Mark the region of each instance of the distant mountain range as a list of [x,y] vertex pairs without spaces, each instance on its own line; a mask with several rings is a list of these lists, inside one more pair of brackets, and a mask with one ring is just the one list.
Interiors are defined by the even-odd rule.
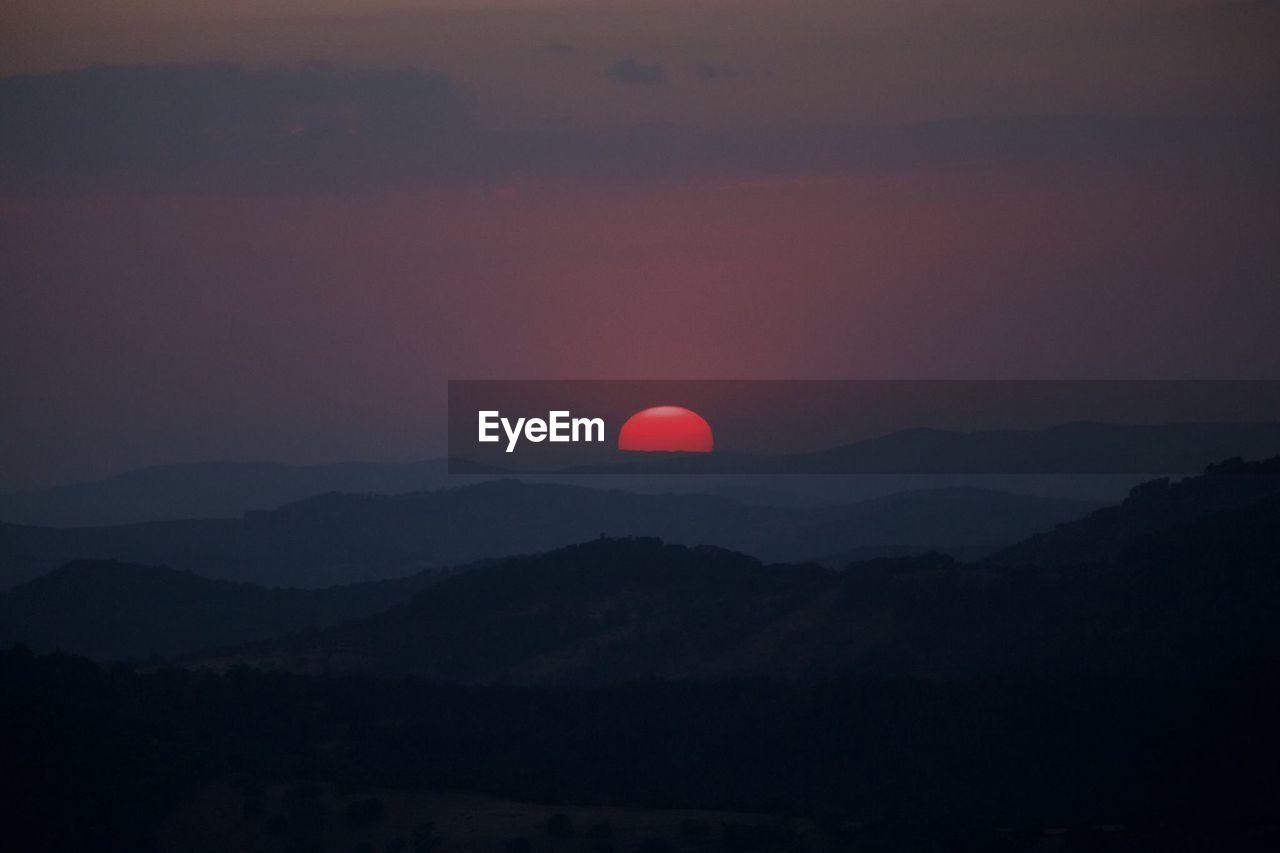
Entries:
[[1199,472],[1210,463],[1230,457],[1265,458],[1280,453],[1280,424],[1177,424],[1153,426],[1077,423],[1047,429],[969,432],[915,428],[824,451],[788,456],[752,456],[719,452],[708,455],[625,454],[607,463],[555,474],[531,475],[493,465],[471,465],[472,474],[449,474],[446,459],[400,463],[350,462],[304,466],[264,462],[209,462],[149,467],[92,482],[0,494],[0,522],[49,527],[103,526],[186,519],[234,518],[250,511],[272,509],[324,493],[399,494],[517,476],[528,482],[573,485],[653,494],[671,492],[716,494],[745,502],[774,506],[832,505],[909,490],[964,486],[1091,500],[1117,501],[1141,476]]
[[377,463],[351,462],[322,465],[291,465],[267,462],[209,462],[147,467],[97,481],[38,490],[0,493],[0,521],[19,524],[60,527],[113,525],[179,519],[236,517],[253,510],[265,510],[327,492],[394,494],[440,487],[450,482],[443,459],[405,463]]
[[110,559],[172,567],[208,577],[283,586],[318,587],[391,578],[492,557],[541,551],[599,536],[649,535],[684,544],[714,543],[770,561],[814,559],[857,549],[864,555],[942,550],[968,556],[985,554],[1097,508],[1098,503],[1020,495],[970,488],[921,490],[836,506],[766,508],[705,494],[651,495],[504,480],[464,487],[391,496],[328,494],[237,518],[170,521],[88,528],[46,528],[0,524],[0,590],[36,577],[70,561]]
[[[941,555],[865,561],[838,572],[815,565],[770,565],[720,548],[672,546],[650,538],[603,539],[532,556],[515,557],[444,580],[395,608],[353,623],[198,659],[207,666],[243,663],[307,672],[344,670],[470,682],[583,683],[653,678],[716,679],[735,676],[824,677],[852,671],[948,677],[1005,671],[1092,671],[1130,676],[1178,678],[1274,668],[1280,657],[1280,624],[1273,618],[1280,601],[1280,459],[1262,465],[1231,465],[1196,479],[1162,523],[1132,526],[1112,540],[1118,555],[1106,562],[1066,565],[1094,535],[1089,523],[1066,525],[1048,537],[1069,555],[1054,569],[959,563]],[[1151,487],[1139,489],[1118,514],[1151,516]],[[1245,480],[1248,499],[1224,502],[1214,495]]]
[[[1003,549],[984,562],[964,563],[940,554],[855,560],[842,571],[814,563],[771,564],[719,547],[674,545],[646,537],[603,537],[572,546],[387,581],[316,590],[278,589],[206,579],[171,569],[116,563],[75,562],[0,596],[0,643],[16,641],[108,658],[187,654],[189,663],[217,667],[243,663],[300,671],[354,671],[470,682],[597,682],[648,678],[823,677],[849,672],[951,676],[1001,671],[1095,670],[1107,674],[1176,677],[1272,666],[1280,659],[1280,563],[1280,458],[1263,463],[1230,462],[1174,485],[1158,480],[1135,488],[1129,499]],[[587,500],[581,489],[496,483],[474,488],[563,510],[565,502],[549,502],[547,488]],[[922,499],[906,494],[875,508],[884,520]],[[377,500],[409,508],[449,492]],[[954,496],[927,494],[940,507],[955,507]]]
[[[563,469],[564,474],[795,474],[799,475],[866,474],[927,475],[1042,474],[1079,475],[1098,474],[1192,474],[1225,457],[1266,458],[1280,453],[1280,423],[1179,423],[1152,425],[1076,422],[1044,428],[964,431],[927,428],[904,429],[870,439],[819,451],[789,454],[761,454],[718,452],[703,454],[614,454],[608,461]],[[452,461],[453,471],[480,474],[502,474],[501,458],[496,462]]]
[[[513,479],[513,474],[449,475],[445,459],[405,463],[372,463],[354,462],[315,466],[296,466],[272,463],[206,462],[145,468],[93,482],[29,491],[0,493],[0,523],[53,527],[91,527],[203,518],[235,518],[252,511],[273,509],[311,497],[334,492],[387,495],[481,483],[497,479]],[[805,507],[838,505],[908,491],[964,487],[1097,502],[1119,501],[1140,475],[1084,476],[851,475],[705,474],[673,475],[651,474],[518,475],[520,480],[534,484],[573,485],[602,490],[614,489],[645,494],[713,494],[756,505]]]

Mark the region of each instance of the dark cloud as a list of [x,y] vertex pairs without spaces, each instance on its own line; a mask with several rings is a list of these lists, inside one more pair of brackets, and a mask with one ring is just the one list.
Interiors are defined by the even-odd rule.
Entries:
[[665,72],[661,64],[647,64],[628,58],[617,62],[610,69],[611,76],[618,81],[626,84],[647,85],[663,84],[666,80]]
[[418,169],[444,168],[462,141],[473,132],[471,99],[443,75],[411,69],[388,71],[340,71],[318,60],[296,67],[253,70],[225,63],[183,65],[97,66],[75,71],[0,79],[0,178],[7,183],[39,182],[42,176],[201,178],[220,179],[227,171],[253,176],[267,184],[322,167],[363,175],[393,162],[399,168],[412,159]]
[[[1050,170],[1073,164],[1101,164],[1129,168],[1148,163],[1220,164],[1246,180],[1274,180],[1280,171],[1280,133],[1275,119],[1152,121],[1083,117],[978,119],[878,127],[768,125],[719,130],[668,124],[603,131],[578,122],[552,122],[504,132],[485,130],[473,119],[473,101],[444,75],[415,70],[351,71],[326,65],[252,70],[229,64],[93,67],[81,71],[0,79],[0,193],[75,191],[107,186],[188,190],[236,188],[300,190],[500,182],[525,179],[560,181],[640,181],[701,176],[728,177],[910,169],[958,163]],[[614,76],[638,82],[661,80],[661,67],[624,61]]]
[[576,53],[576,49],[573,45],[566,43],[557,41],[553,41],[545,45],[543,49],[545,53],[555,56],[562,57],[570,56]]

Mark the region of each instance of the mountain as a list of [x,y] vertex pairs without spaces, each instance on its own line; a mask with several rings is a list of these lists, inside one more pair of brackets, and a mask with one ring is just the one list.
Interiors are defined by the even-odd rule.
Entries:
[[[716,453],[706,457],[647,458],[594,467],[578,476],[521,476],[532,481],[644,492],[716,493],[746,502],[768,505],[830,505],[891,492],[933,487],[978,486],[987,478],[954,473],[1012,471],[997,488],[1052,496],[1110,500],[1124,494],[1092,471],[1119,470],[1164,473],[1199,470],[1211,461],[1237,455],[1258,459],[1280,451],[1280,426],[1265,424],[1179,424],[1147,427],[1106,424],[1070,424],[1050,429],[972,432],[914,429],[819,452],[787,457],[756,457]],[[105,526],[197,518],[233,518],[331,492],[395,494],[469,483],[479,478],[448,474],[445,459],[402,463],[350,462],[320,465],[217,461],[148,467],[92,482],[35,490],[0,492],[0,521],[21,525],[59,527]],[[1052,483],[1030,476],[1037,471],[1067,472]],[[836,471],[876,474],[889,479],[838,477]],[[505,475],[500,469],[485,468],[488,478]]]
[[[655,539],[602,539],[537,555],[508,558],[459,582],[443,584],[437,595],[420,597],[366,621],[321,634],[274,643],[235,659],[255,663],[284,662],[288,668],[322,668],[337,662],[330,650],[344,648],[349,651],[348,665],[336,668],[378,672],[410,672],[444,680],[525,680],[519,673],[553,675],[575,670],[582,676],[627,677],[664,674],[674,657],[690,660],[701,652],[712,652],[756,620],[769,618],[780,605],[808,600],[832,575],[817,566],[766,567],[753,558],[718,548],[666,545]],[[622,670],[607,666],[605,658],[626,659]]]
[[[148,467],[97,481],[37,490],[0,493],[0,521],[12,524],[53,527],[110,526],[158,521],[204,518],[235,518],[252,511],[273,509],[317,495],[338,492],[360,494],[397,494],[469,484],[516,475],[495,470],[487,475],[449,475],[445,459],[405,463],[375,463],[353,462],[306,466],[259,462],[210,462]],[[1119,500],[1139,478],[1133,475],[1085,476],[848,475],[700,474],[686,476],[628,474],[520,475],[520,479],[535,484],[559,484],[657,494],[676,492],[716,494],[742,502],[771,506],[817,506],[841,504],[906,491],[936,488],[974,487],[1053,497],[1110,502]]]
[[114,525],[177,519],[235,517],[248,511],[270,509],[314,495],[337,491],[359,493],[400,493],[443,486],[449,481],[444,460],[391,464],[357,462],[302,466],[263,462],[213,462],[147,467],[98,481],[38,490],[0,493],[0,520],[16,524],[62,527]]
[[[790,454],[711,453],[707,454],[664,453],[640,454],[615,453],[609,461],[567,469],[564,473],[629,474],[776,474],[807,475],[855,474],[906,475],[1097,475],[1194,473],[1219,460],[1232,457],[1265,458],[1280,453],[1280,423],[1178,423],[1147,425],[1086,422],[1072,422],[1045,428],[961,431],[918,427],[819,451]],[[454,459],[453,470],[489,474],[502,473],[492,465]]]
[[686,544],[713,543],[769,560],[807,559],[854,549],[885,548],[884,554],[939,549],[989,552],[1098,507],[1096,503],[1020,495],[970,488],[923,490],[836,506],[774,507],[747,505],[714,495],[686,494],[646,495],[562,485],[493,481],[470,486],[392,496],[329,494],[238,518],[176,521],[89,528],[43,528],[0,524],[0,580],[8,587],[77,559],[109,559],[168,565],[209,577],[288,586],[315,587],[409,575],[427,568],[461,564],[484,558],[546,550],[601,535],[651,535]]
[[511,558],[443,581],[403,604],[359,622],[203,658],[206,665],[251,664],[305,672],[345,670],[468,682],[589,683],[655,678],[711,680],[750,676],[813,679],[855,672],[948,678],[1011,671],[1081,671],[1168,678],[1252,670],[1280,662],[1280,627],[1272,617],[1280,601],[1280,578],[1273,555],[1280,552],[1280,496],[1172,528],[1120,562],[1065,571],[1007,569],[960,563],[941,555],[857,562],[841,573],[814,565],[767,565],[735,552],[664,544],[655,539],[603,539],[538,555]]
[[1133,488],[1126,500],[1115,506],[1101,508],[1083,518],[1034,535],[988,557],[990,563],[1010,565],[1040,564],[1045,565],[1079,564],[1113,560],[1144,538],[1181,524],[1206,517],[1219,511],[1245,506],[1270,496],[1280,495],[1280,456],[1264,461],[1250,462],[1234,459],[1208,467],[1203,475],[1171,483],[1167,478],[1150,481]]
[[1199,472],[1216,461],[1233,457],[1266,458],[1280,453],[1280,423],[1179,423],[1152,425],[1075,422],[1046,428],[963,432],[935,429],[909,429],[844,447],[804,455],[796,462],[799,470],[880,473],[926,473],[1163,474]]
[[[956,678],[1011,671],[1089,671],[1129,677],[1182,678],[1268,669],[1280,661],[1280,625],[1273,617],[1280,604],[1280,495],[1259,488],[1276,461],[1259,464],[1229,463],[1186,483],[1163,513],[1164,522],[1132,537],[1124,550],[1105,561],[1073,566],[1059,559],[1053,568],[962,563],[941,555],[869,560],[836,571],[813,564],[769,565],[730,550],[665,544],[653,538],[601,539],[540,554],[514,557],[447,579],[384,613],[303,636],[267,642],[200,660],[215,667],[240,662],[304,672],[347,670],[465,682],[586,683],[658,678],[711,680],[749,676],[813,679],[854,672]],[[1141,502],[1153,486],[1138,491],[1134,500]]]
[[113,562],[82,561],[69,564],[0,595],[0,646],[18,642],[37,650],[58,650],[109,659],[149,658],[190,652],[214,646],[248,642],[313,627],[336,624],[387,609],[437,580],[439,575],[426,573],[400,579],[315,590],[267,588],[251,584],[212,580],[165,567]]

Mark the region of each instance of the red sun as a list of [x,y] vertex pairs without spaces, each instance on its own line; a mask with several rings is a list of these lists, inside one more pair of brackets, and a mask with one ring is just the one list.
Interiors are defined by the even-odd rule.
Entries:
[[618,446],[621,451],[668,451],[706,453],[713,449],[714,440],[710,425],[703,417],[688,409],[676,406],[658,406],[645,409],[631,416],[623,425],[619,433]]

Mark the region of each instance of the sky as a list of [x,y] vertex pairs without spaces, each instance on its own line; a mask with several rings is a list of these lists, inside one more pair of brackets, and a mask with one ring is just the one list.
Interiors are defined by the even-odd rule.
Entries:
[[1280,3],[1141,0],[930,2],[815,0],[384,2],[380,0],[8,0],[0,14],[0,489],[86,480],[144,465],[212,459],[268,459],[290,462],[419,459],[443,452],[445,380],[479,378],[1280,378],[1280,114]]

